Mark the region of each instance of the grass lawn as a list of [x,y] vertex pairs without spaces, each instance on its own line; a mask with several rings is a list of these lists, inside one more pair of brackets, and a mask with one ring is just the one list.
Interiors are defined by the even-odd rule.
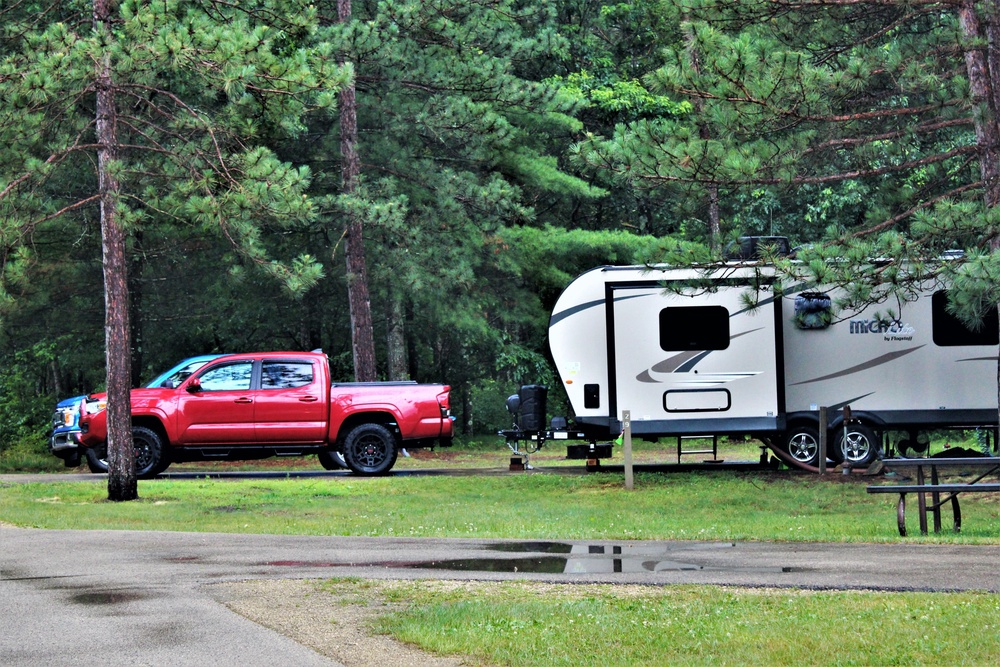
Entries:
[[[41,528],[167,530],[289,534],[501,538],[529,540],[668,539],[1000,544],[1000,498],[987,494],[963,498],[964,532],[902,538],[896,533],[894,498],[865,493],[870,477],[837,475],[819,476],[791,471],[638,473],[634,491],[625,491],[621,473],[560,474],[557,467],[583,463],[565,461],[561,446],[542,451],[532,462],[553,472],[505,472],[510,454],[503,448],[418,451],[398,467],[464,467],[500,469],[489,475],[364,478],[352,476],[226,480],[204,478],[139,481],[139,502],[108,503],[105,481],[0,484],[0,522]],[[472,664],[530,665],[992,665],[1000,651],[1000,633],[996,632],[1000,596],[986,593],[905,593],[862,591],[765,590],[704,586],[629,586],[553,585],[524,582],[489,583],[368,581],[337,579],[324,584],[350,604],[376,605],[384,611],[374,628],[432,652],[469,656]],[[237,465],[269,470],[319,469],[314,458],[230,464],[191,464],[194,470],[230,469]],[[638,445],[638,462],[669,463],[677,460],[674,446]],[[727,460],[756,460],[756,447],[720,451]]]
[[[0,520],[17,525],[45,528],[142,529],[286,534],[541,539],[662,539],[875,542],[900,541],[895,524],[894,497],[865,493],[870,477],[829,475],[824,481],[806,473],[784,471],[736,472],[722,470],[696,473],[638,473],[634,492],[625,491],[621,473],[562,474],[539,472],[484,475],[368,478],[352,476],[223,480],[205,478],[139,481],[140,502],[109,503],[105,481],[10,484],[0,488]],[[907,538],[906,542],[1000,543],[1000,503],[995,495],[981,494],[963,499],[964,532]]]
[[378,619],[375,629],[438,654],[471,656],[471,664],[583,667],[613,665],[995,665],[1000,646],[997,630],[1000,595],[981,593],[904,593],[731,588],[704,586],[669,586],[557,585],[519,582],[410,582],[329,580],[324,587],[349,602],[353,598],[399,609]]

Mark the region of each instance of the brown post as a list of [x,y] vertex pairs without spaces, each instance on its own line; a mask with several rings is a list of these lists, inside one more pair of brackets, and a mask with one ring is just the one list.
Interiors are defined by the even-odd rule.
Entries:
[[828,409],[825,405],[819,408],[818,433],[818,466],[819,474],[824,475],[827,471],[826,462],[828,447]]

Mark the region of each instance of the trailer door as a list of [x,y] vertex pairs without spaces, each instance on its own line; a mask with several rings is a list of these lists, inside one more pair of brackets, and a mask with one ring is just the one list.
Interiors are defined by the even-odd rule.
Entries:
[[781,351],[780,300],[765,295],[758,307],[750,312],[741,299],[745,287],[727,286],[690,296],[668,293],[658,282],[609,284],[606,296],[609,302],[609,375],[615,413],[620,421],[622,410],[630,410],[633,432],[651,435],[741,433],[777,430],[784,401],[780,359]]

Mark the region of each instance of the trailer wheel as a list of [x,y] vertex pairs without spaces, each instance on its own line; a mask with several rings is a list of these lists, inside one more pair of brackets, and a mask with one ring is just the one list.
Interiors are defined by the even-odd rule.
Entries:
[[854,466],[868,466],[877,459],[879,454],[879,438],[872,429],[862,423],[852,423],[847,426],[846,438],[843,427],[836,429],[837,437],[836,452],[841,456],[844,463]]
[[388,473],[395,463],[398,452],[398,448],[396,440],[392,433],[383,425],[375,423],[367,423],[354,427],[345,438],[344,457],[349,468],[355,473],[361,475],[379,475]]
[[785,449],[794,460],[813,467],[818,464],[819,441],[818,429],[811,425],[801,425],[793,428],[788,431],[785,438]]

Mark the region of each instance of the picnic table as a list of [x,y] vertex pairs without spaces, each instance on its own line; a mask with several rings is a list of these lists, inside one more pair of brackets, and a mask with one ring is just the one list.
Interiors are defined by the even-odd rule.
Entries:
[[[928,533],[928,513],[932,515],[934,532],[941,532],[941,507],[949,503],[952,508],[955,532],[961,532],[961,512],[958,497],[962,493],[979,493],[1000,492],[1000,483],[993,481],[984,483],[983,479],[994,478],[1000,469],[1000,457],[972,457],[889,458],[883,460],[884,467],[892,472],[911,472],[916,480],[907,484],[871,485],[866,488],[868,493],[895,493],[899,495],[897,506],[897,519],[900,536],[906,536],[905,514],[907,494],[914,493],[917,497],[920,530],[923,535]],[[978,474],[973,480],[966,482],[942,482],[941,478],[946,471],[955,474]]]

